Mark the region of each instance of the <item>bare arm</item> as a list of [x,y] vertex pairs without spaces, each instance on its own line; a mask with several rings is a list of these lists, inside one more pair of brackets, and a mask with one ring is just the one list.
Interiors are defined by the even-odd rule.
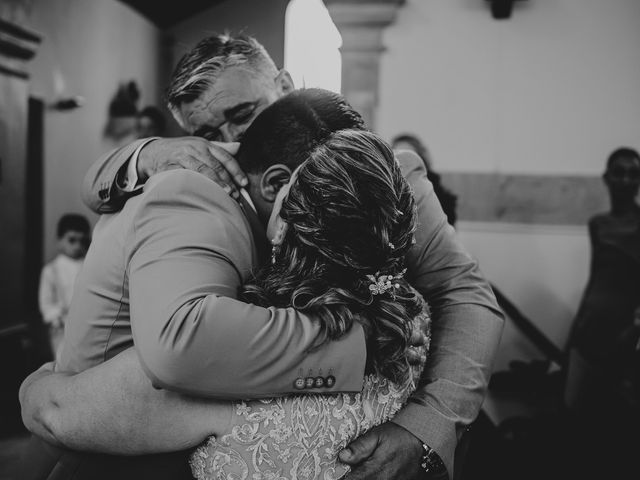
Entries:
[[130,348],[105,363],[78,374],[72,375],[53,371],[49,363],[26,378],[20,389],[20,400],[24,425],[33,433],[54,444],[61,444],[72,449],[124,455],[135,455],[176,451],[195,446],[212,434],[226,433],[230,429],[231,403],[192,397],[154,388],[142,369],[134,349]]

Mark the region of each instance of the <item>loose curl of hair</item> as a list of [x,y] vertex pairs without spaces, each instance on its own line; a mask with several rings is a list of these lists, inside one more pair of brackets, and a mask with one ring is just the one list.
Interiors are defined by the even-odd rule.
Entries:
[[280,217],[288,223],[288,229],[280,246],[276,263],[258,273],[254,283],[244,287],[243,298],[258,304],[294,308],[319,320],[325,333],[325,341],[338,338],[350,329],[354,321],[360,322],[366,331],[369,367],[392,381],[402,384],[410,381],[410,369],[406,354],[412,330],[412,320],[423,308],[423,299],[404,279],[398,280],[399,287],[383,294],[373,296],[367,274],[399,274],[404,268],[404,257],[412,245],[416,222],[416,209],[413,196],[388,145],[378,135],[362,130],[341,130],[330,135],[313,148],[308,158],[300,167],[280,210]]

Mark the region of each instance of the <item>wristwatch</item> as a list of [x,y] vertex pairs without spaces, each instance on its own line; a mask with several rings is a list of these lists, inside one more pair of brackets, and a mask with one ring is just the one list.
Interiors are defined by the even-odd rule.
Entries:
[[434,475],[438,475],[446,472],[446,468],[443,462],[439,456],[434,449],[423,443],[422,445],[423,449],[423,454],[421,458],[421,466],[425,473],[429,474],[429,478]]

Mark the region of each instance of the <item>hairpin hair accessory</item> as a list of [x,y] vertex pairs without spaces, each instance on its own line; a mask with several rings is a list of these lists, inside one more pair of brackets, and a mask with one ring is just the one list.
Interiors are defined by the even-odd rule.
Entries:
[[398,280],[402,279],[406,272],[406,268],[399,273],[395,275],[380,274],[378,271],[375,275],[367,275],[367,279],[371,281],[369,285],[369,289],[372,295],[381,295],[391,290],[391,295],[395,297],[395,290],[400,287]]

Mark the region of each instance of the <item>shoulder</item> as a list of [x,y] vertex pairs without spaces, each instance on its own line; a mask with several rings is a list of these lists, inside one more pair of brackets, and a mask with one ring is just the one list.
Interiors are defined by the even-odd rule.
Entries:
[[612,219],[610,213],[601,213],[593,216],[589,219],[588,224],[589,229],[596,229],[611,223]]
[[241,210],[238,204],[217,184],[203,175],[186,169],[177,169],[160,173],[151,177],[147,182],[140,200],[140,206],[144,208],[152,206],[164,208],[193,208],[208,211],[225,212],[232,215],[241,214]]
[[42,276],[46,278],[51,276],[53,272],[54,266],[54,261],[51,261],[43,266],[41,273]]
[[408,178],[415,175],[419,176],[424,175],[426,176],[427,171],[423,161],[415,152],[408,150],[395,150],[394,153],[395,157],[399,164],[404,177]]

